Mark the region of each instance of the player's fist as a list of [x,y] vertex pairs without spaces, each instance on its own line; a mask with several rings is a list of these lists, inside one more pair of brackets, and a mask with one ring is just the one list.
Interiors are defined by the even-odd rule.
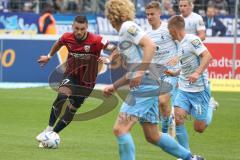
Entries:
[[50,59],[49,56],[43,55],[39,57],[38,62],[42,68],[45,64],[47,64]]
[[167,70],[163,72],[165,73],[163,74],[166,74],[168,76],[174,76],[174,73],[172,71],[168,70]]
[[130,79],[129,86],[131,88],[138,87],[139,86],[141,82],[145,72],[143,71],[138,71],[134,72],[134,73],[133,77],[135,78]]
[[191,82],[189,83],[194,83],[198,80],[199,76],[200,76],[198,72],[195,72],[191,74],[188,78],[188,80]]
[[172,66],[174,66],[178,64],[179,62],[179,58],[178,57],[174,57],[168,61],[167,64],[167,65]]
[[99,57],[98,62],[100,63],[109,64],[110,62],[109,58],[105,57]]
[[173,76],[174,77],[179,75],[180,74],[180,70],[177,71],[165,70],[164,73],[165,74],[168,76]]
[[113,85],[109,85],[105,87],[103,91],[103,95],[106,97],[108,97],[112,95],[115,91],[115,89]]

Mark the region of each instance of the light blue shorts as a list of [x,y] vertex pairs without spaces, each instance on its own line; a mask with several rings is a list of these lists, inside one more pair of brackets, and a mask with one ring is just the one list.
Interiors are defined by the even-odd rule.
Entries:
[[158,102],[158,96],[153,94],[153,96],[139,96],[139,94],[134,94],[137,93],[143,93],[147,91],[151,91],[150,87],[148,86],[140,86],[137,90],[133,91],[131,91],[123,103],[120,110],[120,113],[125,113],[125,114],[138,117],[140,123],[147,122],[155,124],[159,123],[159,119]]
[[160,79],[166,82],[171,84],[172,85],[172,89],[170,93],[171,97],[172,96],[176,93],[177,87],[178,77],[166,76],[165,76]]
[[205,121],[207,120],[207,116],[209,104],[210,98],[210,93],[209,88],[206,88],[206,89],[200,92],[187,92],[180,90],[179,89],[175,99],[174,104],[175,107],[179,107],[182,108],[190,114],[197,120]]
[[161,76],[161,80],[170,84],[171,84],[172,88],[172,89],[169,94],[170,94],[171,98],[171,104],[173,105],[174,104],[174,100],[177,94],[178,90],[177,85],[178,81],[178,77],[167,76],[163,76],[162,78]]

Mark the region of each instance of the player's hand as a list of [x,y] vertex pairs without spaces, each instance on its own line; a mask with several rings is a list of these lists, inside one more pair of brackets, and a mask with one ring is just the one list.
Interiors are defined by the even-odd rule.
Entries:
[[181,70],[172,71],[170,70],[165,70],[164,72],[166,75],[175,77],[179,75]]
[[167,70],[163,72],[165,73],[163,74],[166,74],[168,76],[175,76],[175,73],[173,71]]
[[44,55],[40,56],[40,58],[38,59],[38,63],[39,63],[41,67],[45,67],[43,66],[45,65],[49,62],[50,58],[48,56]]
[[138,87],[139,86],[141,82],[145,72],[143,71],[137,71],[137,73],[136,71],[133,79],[130,79],[129,86],[131,88]]
[[178,64],[179,60],[179,58],[178,57],[174,57],[168,61],[167,64],[169,66],[174,66]]
[[109,58],[105,57],[99,57],[98,62],[101,63],[107,64],[111,62],[110,61]]
[[188,78],[188,81],[191,83],[195,83],[198,79],[200,75],[198,72],[196,72],[192,73]]
[[115,91],[115,89],[113,85],[109,85],[105,87],[103,91],[103,95],[106,97],[108,97],[112,95]]

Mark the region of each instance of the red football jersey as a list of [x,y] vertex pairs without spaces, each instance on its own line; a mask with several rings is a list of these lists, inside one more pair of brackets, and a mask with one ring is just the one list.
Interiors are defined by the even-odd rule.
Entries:
[[67,63],[65,74],[70,75],[77,79],[79,85],[93,88],[96,82],[96,78],[98,73],[98,61],[97,61],[100,56],[101,50],[105,48],[109,42],[104,40],[101,36],[88,32],[87,34],[88,34],[86,39],[82,41],[77,41],[75,38],[73,33],[67,33],[63,34],[61,38],[59,40],[60,43],[66,46],[68,50],[68,54]]

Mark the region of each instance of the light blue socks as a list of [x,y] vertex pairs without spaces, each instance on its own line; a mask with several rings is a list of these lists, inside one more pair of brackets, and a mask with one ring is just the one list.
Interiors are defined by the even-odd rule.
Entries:
[[208,108],[207,118],[206,123],[207,126],[211,123],[213,114],[213,108],[214,107],[210,106]]
[[163,150],[168,153],[178,158],[182,158],[182,159],[186,160],[190,159],[192,155],[191,155],[190,151],[186,149],[178,143],[177,142],[176,140],[169,135],[165,133],[162,133],[161,138],[159,140],[156,145],[162,148],[162,150]]
[[118,137],[117,138],[118,143],[119,147],[119,150],[120,160],[135,160],[135,147],[132,137],[130,133],[129,133],[122,135]]
[[186,129],[184,125],[178,125],[180,126],[176,126],[176,136],[179,143],[180,144],[185,148],[188,150],[190,150],[189,145],[188,134]]

